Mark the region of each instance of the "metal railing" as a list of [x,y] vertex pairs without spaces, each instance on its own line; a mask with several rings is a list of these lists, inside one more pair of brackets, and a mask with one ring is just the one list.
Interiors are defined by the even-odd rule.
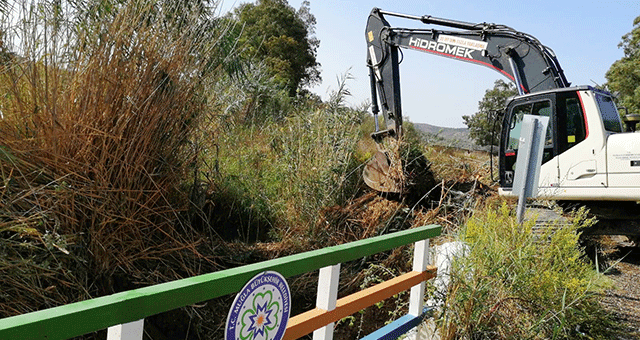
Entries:
[[[415,323],[422,313],[425,280],[435,276],[435,268],[428,268],[428,239],[440,235],[441,226],[430,225],[284,257],[193,277],[132,290],[16,316],[0,319],[0,339],[65,339],[104,329],[109,328],[109,339],[141,339],[143,319],[156,314],[238,292],[254,275],[268,270],[278,272],[286,278],[320,269],[318,308],[291,318],[284,339],[294,339],[314,331],[314,339],[331,339],[333,322],[411,287],[409,318]],[[399,247],[415,242],[413,271],[337,301],[337,284],[340,264]],[[131,336],[132,332],[140,335]]]

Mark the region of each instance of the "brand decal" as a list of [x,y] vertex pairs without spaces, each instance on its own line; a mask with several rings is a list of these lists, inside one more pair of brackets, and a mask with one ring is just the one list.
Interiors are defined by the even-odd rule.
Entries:
[[633,162],[640,162],[640,161],[637,160],[640,159],[640,154],[636,154],[613,154],[612,157],[620,161],[631,161],[632,163],[632,166],[636,166],[637,165],[633,165]]
[[446,35],[438,35],[438,42],[467,48],[477,50],[485,50],[489,44],[487,42],[474,40],[465,38]]
[[410,37],[409,42],[409,46],[413,46],[425,50],[430,50],[454,56],[471,59],[475,59],[471,53],[478,50],[486,49],[487,43],[485,42],[445,35],[440,35],[436,41],[418,38],[416,37]]
[[225,329],[225,340],[281,340],[284,335],[290,312],[290,291],[287,283],[283,276],[273,271],[265,271],[252,278],[237,295],[229,312]]

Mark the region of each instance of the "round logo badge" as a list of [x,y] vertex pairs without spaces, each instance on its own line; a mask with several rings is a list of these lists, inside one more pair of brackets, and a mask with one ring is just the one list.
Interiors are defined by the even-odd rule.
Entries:
[[225,330],[225,340],[281,340],[284,335],[290,312],[290,290],[284,277],[279,273],[272,271],[265,271],[252,278],[237,295],[228,314]]

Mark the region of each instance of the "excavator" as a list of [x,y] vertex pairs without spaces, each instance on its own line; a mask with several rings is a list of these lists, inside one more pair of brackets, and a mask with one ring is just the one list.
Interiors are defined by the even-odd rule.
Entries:
[[[365,32],[372,101],[371,106],[377,130],[370,135],[378,144],[378,151],[365,166],[363,177],[367,185],[380,192],[401,192],[403,187],[399,160],[387,141],[397,141],[403,136],[399,68],[404,50],[412,50],[488,67],[498,72],[515,84],[519,94],[508,100],[497,123],[501,123],[498,157],[499,165],[499,194],[511,197],[523,115],[549,116],[540,171],[538,197],[557,201],[567,205],[585,204],[600,218],[624,218],[620,223],[609,226],[618,234],[634,236],[640,235],[640,166],[640,133],[626,132],[611,93],[589,86],[570,86],[554,52],[532,36],[504,25],[489,23],[472,23],[435,17],[428,15],[419,16],[396,13],[374,8],[369,15]],[[385,17],[394,17],[419,21],[439,28],[397,28],[390,25]],[[626,115],[625,124],[632,129],[640,119],[639,115]],[[385,125],[381,128],[377,118],[381,110]]]

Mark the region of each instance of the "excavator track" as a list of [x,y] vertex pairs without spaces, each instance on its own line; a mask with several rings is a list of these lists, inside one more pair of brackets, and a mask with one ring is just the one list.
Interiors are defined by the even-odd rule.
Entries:
[[[594,217],[597,221],[594,225],[589,228],[581,230],[583,236],[614,235],[626,236],[632,242],[637,246],[640,246],[640,213],[637,209],[631,209],[632,205],[625,202],[617,202],[618,208],[616,208],[611,204],[605,204],[585,205],[589,210],[588,217]],[[566,202],[560,202],[560,206],[563,208],[564,212],[544,207],[532,207],[527,210],[525,217],[527,219],[535,219],[536,223],[534,227],[534,232],[541,232],[546,231],[550,228],[559,228],[572,222],[566,215],[572,210],[577,209],[580,205],[576,203],[567,204]]]

